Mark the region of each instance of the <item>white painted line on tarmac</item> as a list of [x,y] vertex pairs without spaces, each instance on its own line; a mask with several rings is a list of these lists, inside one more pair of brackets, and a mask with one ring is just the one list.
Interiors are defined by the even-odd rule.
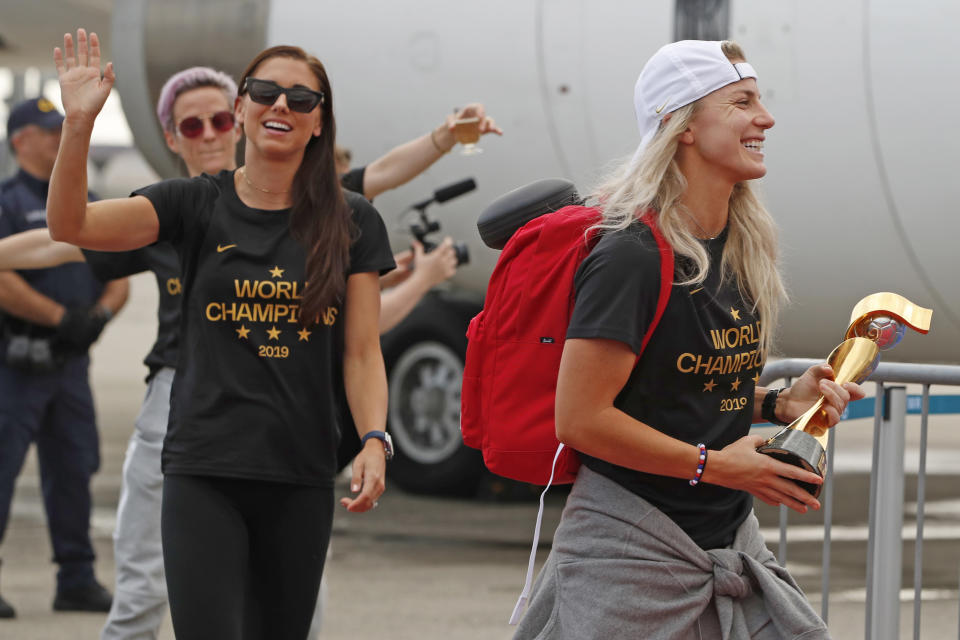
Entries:
[[[94,507],[91,516],[91,531],[95,536],[99,534],[110,537],[116,528],[116,510],[108,507]],[[11,518],[22,518],[39,521],[45,521],[46,516],[42,502],[36,501],[19,500],[14,502],[11,509]]]
[[[861,588],[830,592],[829,597],[831,603],[847,603],[864,604],[866,600],[866,588]],[[956,601],[960,595],[960,591],[953,589],[921,589],[920,597],[923,602],[944,601]],[[914,602],[914,589],[900,589],[899,598],[901,602]],[[808,593],[808,598],[813,601],[822,601],[822,593]]]
[[[837,542],[861,542],[868,540],[869,528],[865,525],[835,525],[831,526],[831,540]],[[822,542],[824,538],[824,527],[820,525],[789,525],[787,529],[787,542]],[[947,524],[924,522],[923,541],[944,540],[955,540],[960,539],[960,524]],[[765,527],[759,530],[769,544],[779,539],[780,531],[778,527]],[[903,526],[902,531],[902,537],[904,541],[916,539],[916,525],[911,523]]]
[[[924,541],[960,540],[960,500],[950,500],[930,501],[925,504],[925,513],[928,517],[924,523]],[[116,510],[109,507],[94,507],[91,517],[91,528],[93,533],[111,537],[116,527]],[[839,542],[862,542],[868,539],[869,529],[867,525],[850,525],[834,524],[831,528],[831,540]],[[824,537],[824,526],[819,525],[791,525],[787,527],[787,542],[822,542]],[[14,517],[26,517],[32,519],[41,519],[45,518],[42,502],[21,500],[13,502],[11,514]],[[916,540],[916,523],[912,521],[905,524],[902,529],[902,537],[903,541]],[[761,532],[767,542],[772,543],[779,539],[779,527],[763,527]],[[905,507],[908,514],[916,514],[916,503],[908,503]],[[952,522],[941,522],[947,518]],[[934,516],[940,520],[934,521]]]
[[116,529],[116,510],[108,508],[94,508],[91,517],[91,528],[93,532],[109,536],[113,535]]
[[[928,517],[936,517],[940,518],[960,516],[960,499],[947,499],[949,500],[926,501],[924,504],[924,514]],[[905,513],[913,515],[916,515],[918,511],[916,502],[907,502],[904,507]]]
[[[872,463],[872,451],[868,449],[852,450],[844,450],[839,446],[834,454],[834,474],[853,473],[869,473]],[[936,450],[928,450],[926,462],[926,473],[938,475],[955,475],[957,471],[957,461],[959,452],[955,449],[940,449]],[[905,473],[918,473],[920,453],[918,448],[906,448],[904,455],[904,463]]]

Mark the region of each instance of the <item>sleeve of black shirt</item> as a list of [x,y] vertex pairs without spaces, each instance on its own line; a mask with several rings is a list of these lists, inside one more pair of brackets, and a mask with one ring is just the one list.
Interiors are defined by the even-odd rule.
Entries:
[[654,316],[659,295],[660,277],[660,255],[648,233],[633,227],[604,236],[579,267],[574,279],[576,295],[574,310],[566,334],[566,338],[605,338],[626,343],[634,353],[639,353],[644,335]]
[[373,205],[361,196],[346,192],[348,205],[353,209],[353,220],[358,229],[358,235],[350,250],[350,274],[375,271],[382,275],[390,271],[396,267],[390,247],[386,227],[381,217]]
[[118,252],[105,252],[81,249],[85,259],[96,277],[103,282],[128,276],[150,270],[143,248],[137,250]]
[[341,184],[343,188],[352,191],[361,195],[365,195],[363,189],[366,166],[355,168],[348,171],[341,176]]
[[131,196],[141,195],[148,198],[156,211],[159,223],[158,240],[170,242],[178,246],[189,232],[187,227],[203,224],[200,214],[208,210],[201,204],[210,190],[216,190],[209,176],[204,175],[196,178],[177,178],[163,181],[134,191]]

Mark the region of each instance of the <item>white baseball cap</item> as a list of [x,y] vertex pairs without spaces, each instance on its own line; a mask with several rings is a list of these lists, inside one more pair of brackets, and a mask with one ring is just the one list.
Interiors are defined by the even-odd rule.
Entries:
[[663,46],[648,60],[637,79],[634,92],[634,104],[641,140],[634,157],[635,163],[658,129],[664,116],[705,96],[720,88],[746,78],[758,78],[751,64],[745,62],[731,63],[722,50],[720,41],[683,40]]

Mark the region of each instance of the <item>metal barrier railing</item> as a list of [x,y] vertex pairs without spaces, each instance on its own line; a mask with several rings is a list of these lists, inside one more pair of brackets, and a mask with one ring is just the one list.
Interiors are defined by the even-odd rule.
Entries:
[[[870,640],[893,640],[899,637],[902,548],[905,432],[908,403],[904,384],[921,384],[923,390],[921,398],[920,451],[917,481],[916,539],[914,557],[914,640],[920,639],[923,537],[927,441],[931,385],[960,386],[960,366],[895,363],[881,362],[869,380],[877,385],[873,408],[874,426],[870,487],[868,547],[867,552],[865,637]],[[821,617],[827,622],[829,610],[834,441],[831,435],[827,449],[827,468],[821,498],[824,520],[824,532],[821,574]],[[810,367],[821,362],[813,359],[788,359],[767,363],[758,383],[766,386],[772,381],[782,379],[788,384]],[[787,507],[780,506],[780,532],[777,558],[784,565],[787,559]],[[958,413],[956,402],[941,412]]]

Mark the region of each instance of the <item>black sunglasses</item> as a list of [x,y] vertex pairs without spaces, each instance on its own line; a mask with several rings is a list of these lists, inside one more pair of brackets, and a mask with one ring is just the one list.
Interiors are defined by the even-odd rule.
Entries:
[[203,134],[204,126],[204,120],[209,119],[214,129],[218,132],[223,133],[232,129],[235,123],[234,116],[232,112],[224,110],[217,113],[200,116],[191,116],[183,119],[177,124],[177,128],[181,134],[186,138],[195,138]]
[[304,113],[309,113],[320,104],[324,103],[325,97],[323,93],[303,87],[285,88],[272,81],[247,77],[244,84],[244,90],[255,103],[266,105],[273,105],[282,93],[286,98],[287,106],[293,111]]

